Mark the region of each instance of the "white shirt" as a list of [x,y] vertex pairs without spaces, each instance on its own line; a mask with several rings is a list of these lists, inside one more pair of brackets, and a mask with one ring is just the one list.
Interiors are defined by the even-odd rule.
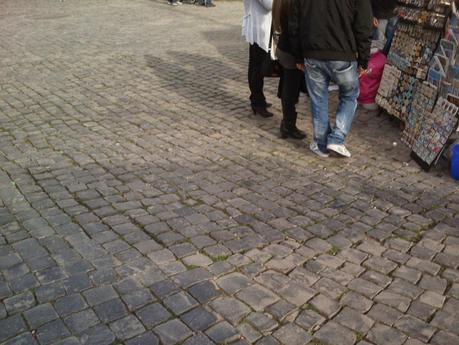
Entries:
[[256,43],[261,48],[267,52],[269,44],[272,19],[271,13],[273,0],[244,0],[244,14],[242,26],[242,34],[248,43],[252,44]]

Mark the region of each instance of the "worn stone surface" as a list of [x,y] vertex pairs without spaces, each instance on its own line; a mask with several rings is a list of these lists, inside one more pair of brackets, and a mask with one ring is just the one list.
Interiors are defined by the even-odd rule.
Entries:
[[[317,343],[373,345],[456,344],[459,336],[459,201],[457,186],[448,176],[448,167],[443,160],[427,174],[419,168],[403,145],[393,145],[401,137],[397,122],[359,109],[346,143],[353,156],[349,159],[320,159],[307,150],[312,136],[308,97],[300,96],[298,124],[309,135],[304,141],[280,140],[281,103],[276,96],[278,79],[265,79],[265,93],[275,117],[266,120],[251,114],[247,83],[248,46],[240,37],[241,3],[218,0],[215,8],[188,5],[172,8],[165,0],[51,1],[1,0],[0,11],[0,344],[87,344],[206,344],[220,343],[278,345]],[[336,108],[337,96],[332,92],[330,110]]]

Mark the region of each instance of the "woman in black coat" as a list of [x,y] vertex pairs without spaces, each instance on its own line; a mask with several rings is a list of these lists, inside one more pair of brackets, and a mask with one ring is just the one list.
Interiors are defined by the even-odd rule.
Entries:
[[274,0],[272,12],[273,22],[273,31],[279,35],[276,52],[278,59],[283,68],[283,74],[280,80],[278,92],[278,96],[281,98],[283,117],[280,127],[281,138],[287,138],[302,139],[306,137],[305,133],[296,127],[297,114],[296,109],[296,105],[298,101],[301,87],[304,83],[304,73],[296,67],[296,62],[295,58],[292,54],[289,34],[288,31],[288,20],[291,10],[292,5],[294,0]]

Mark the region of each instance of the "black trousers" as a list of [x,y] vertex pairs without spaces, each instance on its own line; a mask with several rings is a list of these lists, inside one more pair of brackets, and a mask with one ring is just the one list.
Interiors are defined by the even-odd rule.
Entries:
[[261,70],[262,64],[266,57],[267,53],[255,43],[250,45],[249,50],[248,80],[250,92],[250,99],[252,107],[266,107],[266,100],[263,91],[264,82],[263,77]]
[[281,77],[279,82],[278,93],[278,97],[281,98],[283,117],[283,123],[285,127],[295,127],[297,118],[296,105],[299,99],[300,90],[304,81],[304,74],[301,70],[295,69],[291,69],[283,68],[283,73]]

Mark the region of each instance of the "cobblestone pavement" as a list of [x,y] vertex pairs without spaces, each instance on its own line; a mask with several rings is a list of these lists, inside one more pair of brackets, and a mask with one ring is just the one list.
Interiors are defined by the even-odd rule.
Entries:
[[[154,0],[66,0],[1,0],[0,13],[0,344],[165,344],[351,345],[382,345],[459,344],[459,193],[444,164],[425,174],[410,159],[403,145],[393,146],[400,134],[396,122],[360,111],[348,142],[353,159],[320,159],[307,151],[308,142],[282,141],[278,135],[280,111],[273,80],[267,82],[267,93],[277,116],[267,120],[251,115],[247,100],[246,73],[247,47],[240,37],[241,2],[219,2],[215,10],[187,5],[175,8]],[[311,133],[306,99],[301,99],[299,126]]]

